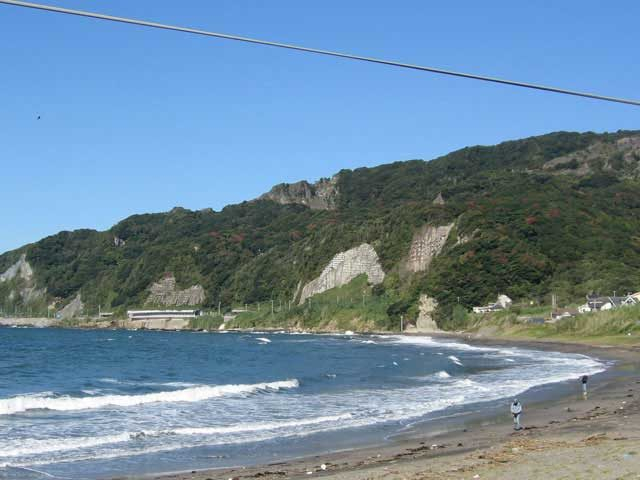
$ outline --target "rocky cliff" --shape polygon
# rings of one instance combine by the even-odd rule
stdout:
[[[337,175],[329,179],[322,179],[312,185],[306,181],[302,181],[290,184],[283,183],[275,186],[267,193],[259,197],[260,200],[271,200],[283,205],[288,204],[300,204],[316,210],[331,210],[335,208],[338,194],[338,177]]]
[[[335,255],[319,276],[304,286],[300,297],[299,304],[303,304],[307,298],[333,288],[345,285],[358,276],[363,274],[367,275],[369,283],[374,284],[380,284],[384,280],[385,274],[379,262],[378,256],[375,250],[371,245],[365,243],[359,246]]]
[[[614,142],[597,142],[581,150],[557,157],[546,162],[543,166],[544,170],[557,174],[568,174],[578,176],[586,176],[598,170],[608,171],[630,176],[640,177],[640,136],[628,136],[619,139]]]
[[[415,235],[411,244],[406,266],[406,269],[410,272],[416,272],[425,271],[436,256],[440,253],[446,242],[454,224],[451,223],[447,225],[439,226],[424,225]]]
[[[150,293],[146,301],[146,304],[166,306],[176,306],[199,305],[204,302],[206,295],[203,287],[199,285],[195,285],[183,290],[176,289],[176,278],[172,275],[167,275],[161,280],[151,285],[149,289]]]
[[[416,330],[422,332],[429,332],[438,331],[439,329],[433,316],[438,306],[438,302],[434,299],[423,293],[419,298],[419,313],[416,322]]]
[[[80,316],[84,313],[84,304],[80,293],[77,293],[73,300],[60,310],[57,315],[59,319],[69,319]]]
[[[0,274],[0,285],[4,284],[9,290],[7,298],[10,302],[14,302],[18,300],[25,305],[43,299],[46,293],[46,289],[38,287],[35,282],[33,269],[26,258],[26,254],[23,253],[15,263],[10,266],[7,270]]]

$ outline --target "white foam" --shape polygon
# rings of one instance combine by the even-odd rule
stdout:
[[[62,411],[97,409],[109,406],[116,406],[127,407],[156,402],[196,402],[216,397],[247,394],[264,391],[296,388],[300,385],[297,379],[267,383],[261,383],[249,385],[235,384],[211,386],[200,386],[172,391],[135,395],[115,395],[83,397],[65,397],[53,398],[49,397],[39,398],[22,396],[5,399],[0,399],[0,415],[8,415],[33,410],[44,409]]]
[[[459,358],[453,355],[449,355],[447,358],[453,362],[455,364],[460,366],[464,366],[463,365]]]
[[[271,343],[271,340],[267,338],[263,337],[259,337],[255,339],[263,343]]]
[[[450,374],[443,370],[436,373],[436,376],[439,378],[450,378]]]
[[[222,426],[200,427],[185,427],[161,430],[151,430],[135,432],[126,432],[110,435],[91,437],[76,437],[41,439],[21,439],[3,443],[0,447],[0,458],[4,459],[45,454],[46,453],[78,450],[133,441],[141,441],[147,438],[175,436],[204,436],[259,432],[277,432],[284,429],[288,429],[341,422],[352,418],[352,414],[343,414],[339,415],[306,418],[279,422],[260,422]],[[211,445],[235,443],[248,441],[245,436],[240,439],[227,438],[206,443]]]

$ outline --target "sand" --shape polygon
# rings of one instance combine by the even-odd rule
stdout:
[[[582,398],[578,380],[574,390],[554,398],[526,403],[526,394],[521,396],[525,409],[523,416],[523,430],[515,432],[508,412],[487,411],[456,422],[449,422],[445,432],[438,435],[429,435],[433,428],[417,427],[413,432],[379,447],[370,447],[253,467],[186,472],[153,477],[159,480],[200,480],[312,478],[356,480],[373,479],[496,479],[543,480],[562,479],[640,479],[640,347],[598,347],[585,345],[531,342],[516,342],[523,347],[583,353],[614,360],[618,363],[606,374],[591,382],[588,399]],[[513,342],[465,339],[471,343],[513,345]]]

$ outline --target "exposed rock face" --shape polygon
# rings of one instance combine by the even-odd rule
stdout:
[[[505,309],[510,307],[512,305],[512,301],[507,295],[501,294],[500,294],[497,299],[496,303]]]
[[[301,204],[317,210],[330,210],[335,208],[338,194],[337,183],[338,177],[337,175],[329,179],[322,179],[312,185],[306,181],[302,181],[290,184],[280,184],[273,187],[271,191],[259,197],[260,200],[271,200],[281,204]]]
[[[79,291],[76,296],[72,301],[59,311],[57,316],[61,319],[68,319],[76,317],[82,314],[84,309],[84,305],[81,299],[81,294]]]
[[[584,176],[593,172],[594,164],[602,161],[602,169],[610,171],[620,171],[635,176],[640,175],[640,136],[630,136],[619,139],[614,143],[597,142],[584,149],[550,160],[543,165],[543,170],[559,174],[569,174],[579,176]]]
[[[443,197],[441,191],[433,201],[432,203],[435,205],[445,205],[445,201]]]
[[[205,292],[202,286],[195,285],[183,290],[177,290],[175,276],[169,275],[162,279],[162,280],[151,285],[150,290],[150,294],[145,303],[167,306],[198,305],[203,303],[205,299]]]
[[[17,262],[9,267],[4,273],[0,274],[0,283],[15,279],[16,277],[22,280],[29,281],[33,278],[33,271],[30,265],[26,259],[26,254],[23,253]]]
[[[41,288],[37,288],[35,282],[32,268],[26,259],[26,254],[22,254],[17,262],[9,267],[6,271],[0,274],[0,283],[16,280],[18,287],[10,292],[8,299],[13,302],[19,296],[23,303],[27,304],[40,299],[45,295],[47,289]]]
[[[432,331],[438,331],[439,329],[435,321],[432,316],[439,303],[434,299],[425,294],[421,294],[420,297],[419,313],[416,324],[416,329],[423,332]]]
[[[369,244],[363,243],[362,245],[337,254],[333,258],[318,277],[304,286],[301,294],[299,304],[303,304],[306,299],[314,295],[346,284],[359,275],[366,274],[370,284],[379,284],[384,280],[385,274],[380,265],[378,256],[373,247]]]
[[[426,225],[419,230],[415,235],[410,248],[409,255],[406,265],[407,270],[411,272],[417,272],[426,270],[432,261],[440,252],[444,246],[454,224],[435,227]]]

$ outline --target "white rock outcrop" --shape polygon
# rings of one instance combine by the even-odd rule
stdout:
[[[434,299],[425,294],[421,294],[420,297],[419,314],[416,323],[416,330],[423,332],[429,332],[438,331],[439,329],[433,317],[433,313],[438,306],[438,302]]]
[[[145,303],[166,306],[198,305],[203,303],[205,299],[205,292],[203,287],[199,285],[195,285],[183,290],[178,290],[176,286],[176,280],[173,275],[169,275],[158,282],[151,284],[149,297]]]
[[[374,248],[365,242],[359,246],[335,255],[319,276],[304,286],[300,297],[299,304],[303,304],[307,298],[333,288],[345,285],[358,276],[362,274],[366,274],[370,284],[380,284],[384,280],[385,274],[380,264],[378,256]]]
[[[58,319],[68,319],[80,316],[83,312],[84,308],[84,304],[81,299],[81,294],[79,291],[72,301],[59,311],[57,315]]]
[[[12,265],[4,272],[0,274],[0,283],[2,283],[14,280],[18,281],[17,289],[11,290],[8,297],[9,301],[13,301],[20,296],[23,303],[27,304],[41,299],[46,293],[46,289],[42,288],[38,288],[35,282],[33,269],[26,259],[26,254],[23,253],[20,257],[17,262]]]
[[[432,261],[441,251],[444,246],[455,223],[450,224],[436,227],[430,225],[426,225],[419,230],[415,235],[411,244],[408,257],[406,264],[406,269],[411,272],[426,271]]]
[[[0,283],[12,280],[17,277],[23,280],[28,281],[32,279],[33,275],[33,271],[30,265],[26,259],[26,254],[23,253],[20,257],[18,261],[12,265],[4,272],[0,276]]]

